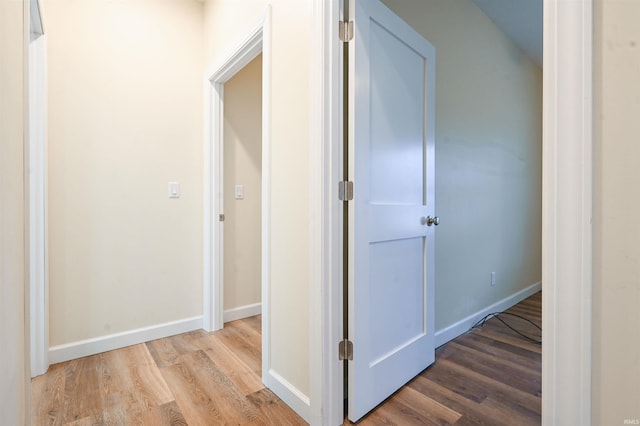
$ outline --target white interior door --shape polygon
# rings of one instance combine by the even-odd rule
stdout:
[[[349,70],[349,177],[354,183],[354,198],[349,207],[349,285],[348,306],[349,338],[353,343],[353,359],[348,366],[348,418],[356,421],[433,362],[435,357],[434,345],[434,230],[436,225],[434,200],[434,130],[435,48],[378,0],[355,0],[351,5],[351,16],[355,24],[355,35],[350,47]]]

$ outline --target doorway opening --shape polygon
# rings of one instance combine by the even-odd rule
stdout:
[[[224,96],[222,156],[222,169],[218,172],[221,178],[222,193],[220,197],[221,233],[222,245],[220,265],[222,272],[223,323],[261,314],[261,246],[260,242],[261,232],[262,131],[262,55],[261,53],[224,84]]]
[[[543,340],[548,343],[543,349],[542,380],[545,391],[542,401],[545,421],[578,417],[584,423],[590,423],[591,407],[591,298],[592,276],[590,257],[592,246],[591,214],[592,196],[592,66],[592,1],[576,2],[569,5],[553,0],[545,3],[544,22],[543,145],[542,238],[543,242],[542,259],[544,322]],[[313,264],[315,271],[333,266],[332,272],[312,281],[312,291],[319,296],[311,311],[312,325],[324,318],[330,318],[317,332],[318,337],[311,343],[316,347],[333,350],[342,333],[341,315],[332,315],[335,305],[342,306],[342,278],[334,270],[341,267],[342,240],[336,240],[342,233],[341,219],[342,204],[325,192],[315,191],[316,203],[331,211],[331,220],[318,221],[316,236],[323,244],[322,249],[327,253]],[[341,123],[341,76],[342,43],[333,35],[342,30],[342,3],[317,2],[318,24],[316,31],[317,44],[323,47],[316,59],[321,68],[332,70],[328,79],[318,74],[316,92],[327,106],[318,120],[318,137],[314,138],[315,148],[319,153],[326,136],[332,136],[335,142],[332,147],[340,147],[340,134],[335,130]],[[343,405],[341,390],[343,367],[340,362],[312,357],[312,371],[320,371],[312,377],[312,388],[313,414],[337,424],[341,422]],[[314,180],[331,184],[341,178],[338,167],[340,156],[329,150],[323,158],[332,158],[333,162],[318,162],[319,171]],[[563,352],[572,356],[560,357]],[[558,376],[557,370],[566,373]],[[561,110],[563,119],[558,119]]]
[[[437,347],[470,328],[476,318],[491,312],[502,311],[541,288],[541,216],[542,180],[541,176],[542,104],[542,72],[520,53],[515,63],[512,51],[495,51],[496,56],[490,66],[495,66],[511,78],[508,82],[495,78],[493,73],[465,58],[451,59],[450,51],[473,59],[477,51],[486,51],[478,47],[472,52],[456,49],[451,37],[442,36],[447,29],[438,27],[439,22],[429,22],[428,32],[422,16],[429,15],[390,0],[381,0],[393,11],[435,39],[448,60],[442,68],[447,70],[438,90],[440,124],[441,149],[437,151],[447,168],[440,169],[439,179],[452,190],[443,195],[444,207],[436,214],[442,214],[445,223],[442,253],[457,253],[457,259],[442,256],[437,267],[447,283],[478,283],[482,293],[492,292],[492,300],[485,299],[485,307],[477,301],[482,297],[462,287],[456,292],[450,289],[447,297],[441,297],[439,321],[443,323],[435,337]],[[483,42],[504,36],[482,19],[479,11],[471,5],[467,8],[448,9],[443,15],[465,18],[467,31],[482,31],[481,36],[469,35]],[[504,215],[492,231],[494,248],[486,250],[488,244],[481,234],[494,225],[476,221],[487,213],[468,206],[486,205],[489,198],[491,207],[500,206],[495,215]],[[349,51],[369,38],[367,26],[355,20],[355,37],[343,48]],[[485,252],[478,254],[477,248],[471,256],[464,253],[474,235],[484,242]],[[368,181],[353,179],[360,196],[376,183],[372,176]],[[365,73],[357,87],[364,96],[371,73]],[[484,309],[477,311],[465,312],[457,307],[462,301]],[[459,228],[468,226],[462,238],[447,225],[447,221]],[[463,103],[456,82],[466,81]],[[483,102],[483,106],[464,109],[475,102]],[[375,95],[379,97],[385,85],[379,84]],[[455,260],[465,258],[465,271]],[[357,359],[343,367],[352,371]],[[371,208],[368,220],[372,222],[376,215]],[[504,123],[504,117],[514,118],[507,127]],[[374,105],[374,95],[370,95],[367,105]],[[356,131],[373,127],[355,125]],[[369,226],[379,234],[382,226]],[[354,341],[354,354],[362,346]],[[457,294],[461,302],[454,301],[450,294]],[[405,115],[420,108],[406,108]],[[518,102],[531,94],[531,101]],[[469,62],[469,67],[452,66]],[[405,225],[412,220],[394,221]],[[367,291],[373,293],[370,279]],[[517,151],[519,162],[512,161]],[[349,341],[358,334],[350,332]],[[361,166],[364,161],[350,160]],[[493,93],[487,93],[487,87],[493,87]],[[350,277],[348,284],[349,288],[354,284]],[[457,192],[456,199],[447,198]],[[473,135],[464,134],[473,128]],[[517,105],[522,109],[515,111],[513,105]],[[381,57],[380,51],[371,57]],[[513,97],[500,96],[504,92]],[[395,185],[395,189],[409,186]],[[402,111],[402,106],[391,110]],[[467,189],[476,186],[472,193]],[[360,349],[361,359],[365,349]],[[352,297],[351,292],[343,298]],[[448,314],[457,311],[457,316]],[[402,79],[404,85],[409,79]]]

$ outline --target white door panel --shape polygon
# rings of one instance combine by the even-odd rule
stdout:
[[[426,214],[426,208],[421,205],[394,205],[388,204],[382,205],[373,203],[369,205],[369,228],[368,233],[370,242],[376,242],[415,237],[417,235],[425,235],[427,231],[422,223],[422,219]]]
[[[369,311],[368,322],[374,334],[370,342],[370,351],[368,355],[369,367],[374,366],[394,355],[408,344],[425,335],[424,299],[423,238],[412,238],[370,244],[369,253],[371,257],[369,287],[369,305],[377,308]],[[397,314],[404,311],[404,315]]]
[[[434,114],[435,50],[427,41],[377,0],[355,0],[350,10],[354,11],[355,35],[349,50],[349,176],[354,182],[354,199],[349,208],[349,338],[353,343],[353,358],[348,367],[348,414],[351,421],[356,421],[434,361],[434,226],[426,226],[426,216],[435,216],[434,195]]]

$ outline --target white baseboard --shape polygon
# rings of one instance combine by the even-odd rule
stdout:
[[[224,323],[257,315],[260,315],[262,312],[262,303],[256,303],[226,310],[223,313],[223,321]]]
[[[287,405],[291,408],[308,423],[310,423],[311,412],[310,407],[310,398],[294,386],[272,369],[270,369],[267,375],[265,385]]]
[[[490,313],[499,312],[506,310],[535,293],[541,290],[541,281],[534,284],[495,303],[435,333],[435,346],[438,347],[465,333],[479,320]]]
[[[176,321],[132,330],[66,344],[50,347],[49,352],[49,358],[50,364],[53,364],[92,355],[149,341],[195,330],[202,328],[202,316],[199,316]]]

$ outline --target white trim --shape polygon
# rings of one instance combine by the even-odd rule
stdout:
[[[308,423],[310,423],[310,398],[280,375],[275,370],[271,369],[268,373],[263,375],[264,377],[263,381],[265,385],[287,405],[291,408]]]
[[[262,52],[263,48],[263,35],[265,18],[263,18],[258,25],[254,26],[247,36],[229,53],[221,63],[211,66],[206,74],[206,79],[213,84],[223,84],[231,78]]]
[[[49,358],[52,364],[66,361],[96,354],[129,346],[175,335],[200,329],[202,324],[202,316],[189,318],[147,327],[140,328],[123,332],[80,341],[51,347],[49,351]]]
[[[262,303],[255,303],[225,310],[223,315],[224,319],[224,323],[254,316],[262,314]]]
[[[343,203],[338,200],[337,189],[338,183],[342,178],[342,82],[340,75],[342,68],[342,45],[338,38],[338,24],[343,10],[341,2],[313,0],[313,30],[310,51],[311,55],[310,120],[311,125],[309,162],[310,166],[310,243],[309,247],[310,327],[310,420],[310,424],[334,425],[343,423],[344,417],[343,395],[344,391],[344,363],[338,360],[337,344],[343,338],[342,319],[343,312],[342,273],[343,264],[342,251]]]
[[[270,153],[270,41],[271,9],[269,5],[264,16],[248,33],[224,58],[221,62],[209,67],[204,80],[205,101],[204,176],[204,234],[203,287],[204,293],[203,328],[208,331],[220,330],[224,325],[223,296],[223,266],[222,262],[223,228],[217,218],[223,208],[222,201],[223,131],[224,113],[223,109],[224,83],[250,62],[263,51],[262,78],[263,82],[262,105],[262,238],[262,295],[268,295],[268,274],[264,274],[268,267],[268,194],[270,171],[270,164],[268,160]]]
[[[262,299],[262,370],[263,382],[271,366],[270,362],[271,338],[271,301],[271,277],[270,273],[271,257],[271,230],[270,223],[271,201],[270,197],[271,179],[270,167],[271,163],[271,117],[272,107],[271,103],[272,93],[272,82],[271,78],[272,70],[272,17],[271,6],[267,7],[263,23],[262,96],[262,199],[262,220],[261,227],[262,231],[261,246],[261,273],[262,287],[261,291]]]
[[[39,11],[35,10],[31,1],[32,22],[36,19],[40,24],[38,31],[31,31],[32,36],[29,45],[29,156],[28,201],[29,251],[28,255],[29,283],[30,368],[31,377],[44,374],[49,366],[48,352],[49,346],[48,291],[47,224],[47,121],[46,107],[47,103],[46,80],[46,39],[42,35],[42,30]],[[38,13],[35,19],[32,13]]]
[[[561,0],[546,0],[544,6],[543,134],[543,201],[542,228],[543,334],[542,361],[542,420],[545,425],[591,424],[592,280],[592,145],[592,39],[593,35],[592,0],[571,1]]]
[[[542,286],[541,282],[537,282],[524,289],[517,292],[459,321],[440,330],[435,333],[435,346],[438,347],[469,331],[470,327],[474,325],[479,320],[490,313],[501,312],[510,308],[530,296],[541,290]]]

